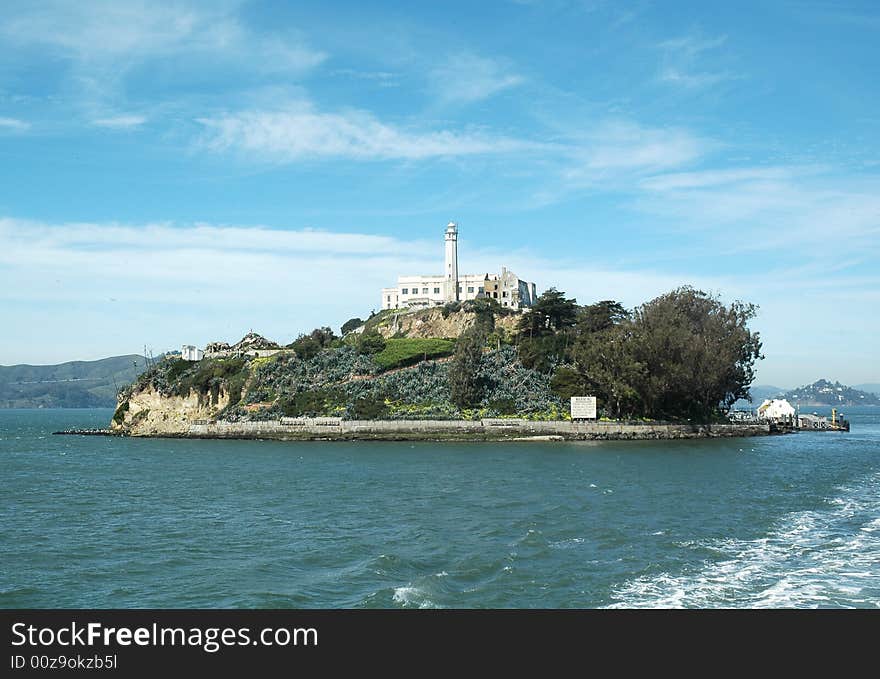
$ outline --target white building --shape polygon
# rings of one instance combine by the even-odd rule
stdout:
[[[785,399],[774,399],[770,400],[764,400],[762,404],[757,408],[758,417],[770,420],[779,420],[795,417],[795,408]]]
[[[201,361],[204,357],[204,353],[205,352],[193,345],[182,345],[181,358],[188,361]]]
[[[419,275],[399,276],[396,287],[382,288],[382,310],[409,307],[425,307],[441,305],[449,302],[471,300],[480,297],[495,299],[501,306],[517,309],[533,306],[537,296],[535,284],[520,279],[512,272],[503,267],[500,274],[459,274],[457,252],[457,242],[458,228],[456,223],[450,221],[445,230],[445,265],[443,275]]]

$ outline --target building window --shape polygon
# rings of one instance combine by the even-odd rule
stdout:
[[[468,293],[473,293],[474,291],[474,287],[470,286],[467,289]]]
[[[429,290],[426,286],[425,288],[422,289],[422,293],[424,294],[428,294]]]
[[[493,294],[493,298],[497,299],[498,298],[498,294],[497,291],[492,293]]]
[[[507,307],[508,305],[508,303],[507,302],[503,302],[503,306]]]
[[[391,302],[391,298],[389,295],[387,298],[387,302],[389,303]]]
[[[508,292],[506,291],[505,290],[502,294],[503,297],[506,298],[508,297]]]
[[[484,289],[481,285],[478,289],[479,294],[484,292]]]
[[[406,295],[409,293],[408,288],[402,288],[401,293],[401,294]]]
[[[439,287],[435,287],[434,290],[434,294],[440,294],[440,289]]]
[[[460,286],[458,286],[458,292],[461,293],[462,291],[462,287]]]

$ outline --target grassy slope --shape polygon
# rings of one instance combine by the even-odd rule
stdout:
[[[455,343],[453,340],[436,338],[393,338],[387,340],[385,350],[373,356],[381,369],[387,370],[392,368],[413,365],[423,360],[433,359],[453,355]]]

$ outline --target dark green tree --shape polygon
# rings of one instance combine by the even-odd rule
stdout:
[[[647,377],[643,392],[647,410],[654,415],[707,421],[717,414],[719,407],[726,408],[739,398],[747,398],[749,386],[755,377],[755,362],[762,358],[760,336],[748,329],[748,323],[756,314],[757,306],[737,301],[726,307],[717,297],[687,286],[667,293],[637,308],[632,321],[639,361],[645,365]]]
[[[364,324],[364,321],[358,317],[350,319],[344,323],[341,327],[341,334],[344,335],[357,328]]]
[[[578,334],[599,332],[628,319],[631,315],[622,305],[615,301],[605,300],[581,308],[578,315],[577,324],[577,330]]]
[[[448,371],[448,376],[452,401],[460,408],[472,408],[479,404],[482,397],[483,387],[479,374],[483,352],[486,342],[486,335],[479,326],[474,326],[461,334],[456,343],[455,353]]]
[[[552,334],[570,327],[574,326],[577,320],[578,307],[575,299],[567,299],[564,292],[551,288],[539,296],[534,305],[523,314],[519,324],[519,329],[521,333],[530,337]]]
[[[331,328],[324,326],[326,327],[317,328],[312,331],[309,336],[318,343],[321,348],[328,346],[336,337]]]
[[[300,335],[296,340],[286,347],[293,349],[297,357],[304,360],[310,359],[316,355],[321,351],[321,344],[310,335]]]

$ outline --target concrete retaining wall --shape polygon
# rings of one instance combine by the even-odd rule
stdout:
[[[623,424],[607,422],[535,421],[511,419],[467,421],[461,420],[344,420],[337,418],[284,418],[280,421],[254,422],[219,422],[193,425],[176,435],[197,438],[259,438],[289,440],[493,440],[539,439],[552,440],[623,439],[670,439],[766,435],[771,433],[768,424],[675,425]]]

